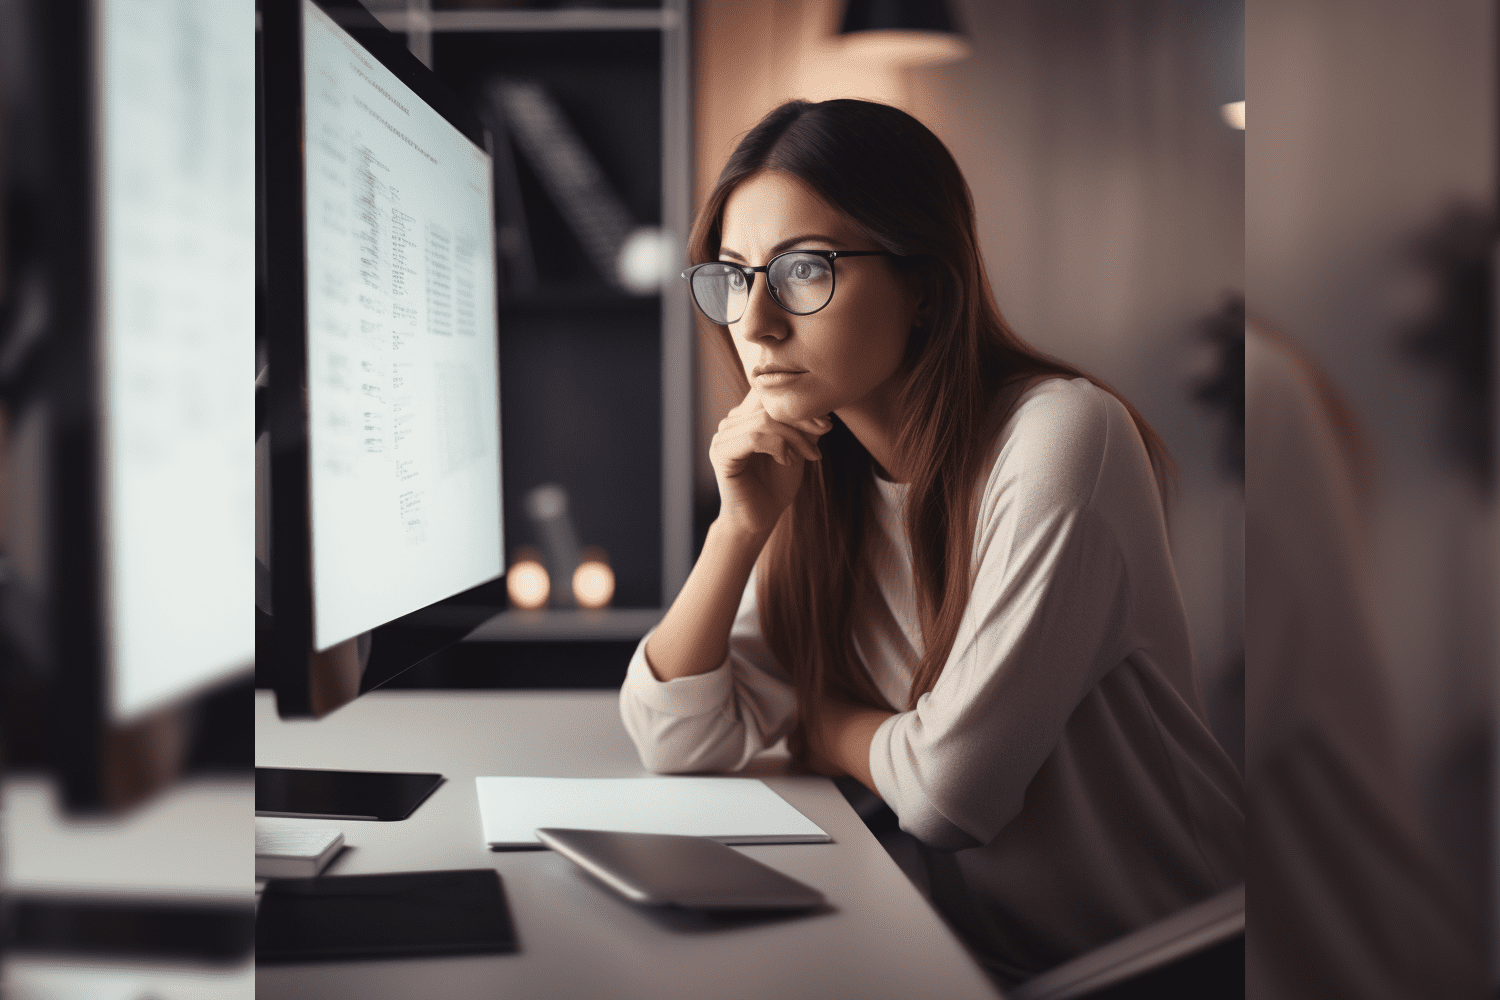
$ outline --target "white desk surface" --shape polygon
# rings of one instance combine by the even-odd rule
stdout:
[[[833,912],[726,927],[686,927],[620,900],[551,851],[490,852],[482,841],[473,777],[481,775],[620,777],[644,774],[620,720],[615,692],[392,691],[371,693],[318,722],[281,721],[269,692],[256,692],[256,764],[270,766],[441,772],[448,779],[408,820],[393,823],[305,820],[343,829],[349,849],[329,866],[328,875],[489,867],[499,871],[521,950],[509,955],[270,966],[256,969],[257,999],[418,997],[597,998],[839,998],[996,997],[995,987],[866,828],[827,778],[788,775],[773,761],[752,772],[830,833],[832,844],[756,846],[740,850],[824,892]]]

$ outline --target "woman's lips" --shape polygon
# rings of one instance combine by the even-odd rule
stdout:
[[[771,386],[788,384],[808,373],[804,371],[778,370],[756,372],[754,377],[758,385]]]

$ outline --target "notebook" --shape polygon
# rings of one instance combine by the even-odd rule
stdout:
[[[664,776],[635,778],[601,778],[479,777],[475,778],[484,839],[495,850],[542,847],[533,831],[545,827],[701,836],[732,844],[816,843],[832,841],[824,831],[758,779],[735,777]]]
[[[272,878],[300,878],[317,876],[343,847],[344,837],[342,831],[289,820],[283,821],[255,818],[256,880]]]

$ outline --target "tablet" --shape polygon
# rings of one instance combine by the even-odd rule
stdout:
[[[816,908],[826,903],[822,893],[712,839],[691,836],[550,828],[538,828],[535,835],[544,844],[563,855],[627,899],[640,904],[704,910],[787,910]]]
[[[256,767],[255,772],[255,814],[259,816],[384,821],[405,820],[444,780],[442,774],[346,771]]]

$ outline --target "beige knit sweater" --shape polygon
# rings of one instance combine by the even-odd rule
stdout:
[[[1025,390],[997,436],[979,493],[972,597],[935,689],[879,727],[869,759],[877,790],[922,847],[933,901],[1003,980],[1025,978],[1243,880],[1241,778],[1207,728],[1159,499],[1146,451],[1128,413],[1117,399],[1085,380],[1049,379]],[[647,767],[660,772],[735,770],[788,733],[798,708],[787,674],[761,638],[753,574],[743,594],[725,663],[711,672],[661,683],[653,674],[640,643],[621,691],[621,715]],[[900,709],[922,649],[908,545],[899,518],[908,487],[876,478],[878,520],[871,553],[877,595],[856,626],[855,645],[876,685]]]

